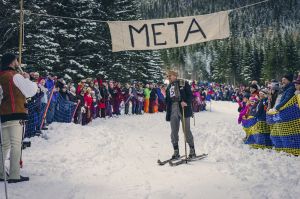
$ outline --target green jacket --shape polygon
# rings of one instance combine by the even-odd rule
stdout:
[[[150,99],[150,95],[151,91],[149,88],[145,88],[144,91],[145,100],[146,99]]]

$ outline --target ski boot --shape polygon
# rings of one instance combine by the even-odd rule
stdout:
[[[195,149],[194,148],[190,148],[190,152],[188,158],[191,159],[195,158],[196,156]]]
[[[171,158],[172,160],[176,160],[180,158],[179,150],[177,149],[173,151],[175,152],[174,153]]]

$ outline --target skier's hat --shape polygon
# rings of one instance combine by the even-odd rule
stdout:
[[[169,71],[168,72],[168,76],[172,76],[171,75],[178,77],[178,72],[171,70]]]

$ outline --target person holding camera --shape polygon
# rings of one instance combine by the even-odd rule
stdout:
[[[2,56],[1,64],[0,79],[0,84],[3,90],[3,98],[2,102],[0,106],[0,112],[2,128],[3,140],[3,154],[5,158],[10,149],[10,168],[9,172],[8,183],[16,183],[24,181],[29,181],[29,177],[24,177],[20,175],[20,167],[19,163],[21,155],[22,131],[23,133],[22,123],[24,123],[20,121],[26,120],[28,112],[25,106],[26,102],[26,98],[32,97],[36,94],[38,89],[37,84],[29,80],[30,76],[26,73],[21,74],[17,72],[17,68],[19,65],[17,58],[17,56],[11,53],[7,53]],[[0,158],[0,181],[3,181],[4,177],[3,168],[4,164]]]

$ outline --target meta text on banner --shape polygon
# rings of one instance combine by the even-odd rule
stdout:
[[[151,20],[127,21],[120,21],[108,22],[111,34],[112,42],[112,48],[113,52],[128,50],[151,50],[184,46],[219,39],[223,39],[229,37],[230,33],[229,26],[229,16],[228,18],[229,11],[224,11],[205,15],[186,17]]]

